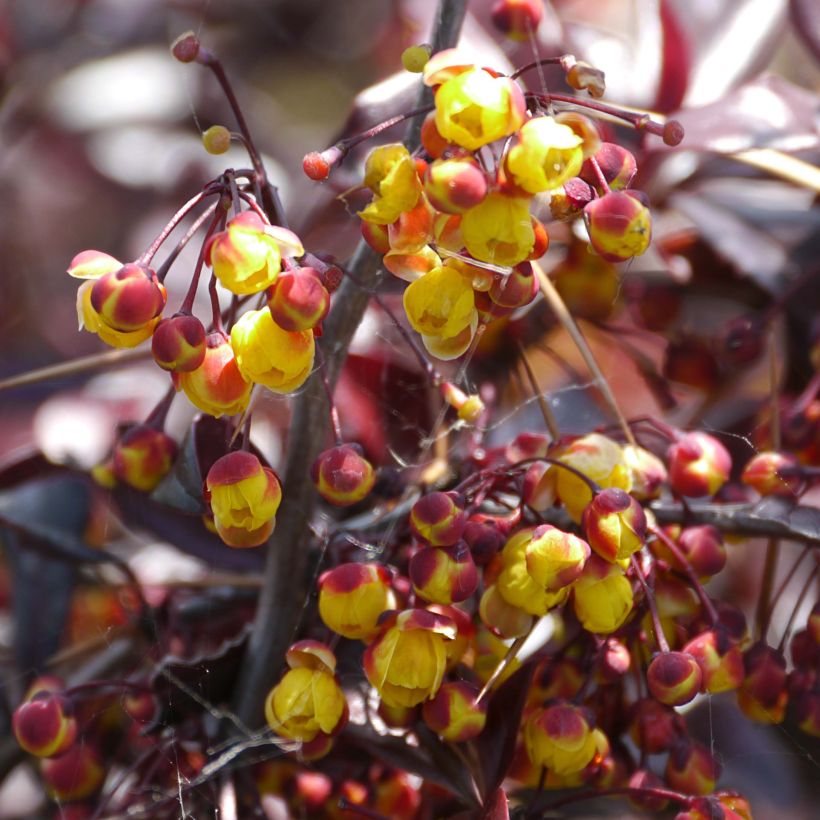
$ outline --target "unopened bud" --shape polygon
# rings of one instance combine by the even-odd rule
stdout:
[[[407,71],[414,73],[422,73],[432,53],[432,47],[427,44],[421,44],[408,47],[403,52],[401,56],[402,64]]]
[[[196,34],[192,31],[188,31],[178,36],[172,44],[171,49],[171,53],[179,62],[186,63],[192,62],[197,58],[200,48],[200,42]]]
[[[690,702],[700,691],[702,680],[702,670],[693,655],[681,652],[666,652],[658,655],[651,662],[647,670],[647,681],[651,694],[664,705],[677,706]]]
[[[202,135],[202,142],[205,149],[209,154],[218,155],[226,153],[230,149],[231,136],[230,131],[225,127],[221,125],[214,125],[207,129]]]

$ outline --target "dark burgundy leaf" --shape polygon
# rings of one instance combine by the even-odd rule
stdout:
[[[753,148],[771,148],[789,152],[815,148],[820,141],[818,130],[818,99],[815,94],[799,87],[778,76],[764,75],[733,90],[716,102],[695,108],[684,109],[673,115],[685,128],[685,137],[680,146],[680,150],[698,150],[722,153],[732,153]],[[651,143],[651,147],[664,150],[659,140]]]
[[[686,33],[680,22],[679,14],[670,0],[661,0],[660,13],[660,20],[662,32],[662,49],[661,74],[654,108],[663,113],[673,111],[681,106],[686,92],[691,62],[689,44]]]
[[[509,768],[515,751],[517,735],[533,672],[534,665],[531,661],[518,670],[489,698],[486,726],[476,741],[483,769],[485,789],[485,799],[499,788]]]
[[[4,490],[35,478],[42,478],[51,474],[68,471],[66,467],[47,460],[39,450],[27,448],[23,451],[14,453],[0,464],[0,490]]]
[[[816,59],[820,62],[820,4],[815,0],[790,0],[790,12],[794,30]]]

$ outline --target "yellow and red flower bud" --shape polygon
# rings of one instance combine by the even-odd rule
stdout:
[[[600,321],[605,319],[613,312],[620,290],[620,277],[616,268],[604,259],[582,248],[581,252],[571,252],[566,259],[550,272],[555,286],[571,313],[575,316],[592,321]]]
[[[635,445],[625,445],[622,449],[623,455],[630,472],[632,485],[630,491],[631,495],[639,501],[644,501],[656,498],[667,479],[667,471],[662,461],[646,449]]]
[[[561,578],[575,578],[589,555],[589,550],[583,541],[557,530],[552,534],[553,527],[544,527],[522,529],[508,540],[501,554],[503,568],[497,579],[498,590],[506,602],[532,615],[541,616],[554,607],[564,602],[568,595],[568,587],[560,584]],[[532,570],[536,573],[539,580],[531,575]],[[554,586],[551,590],[546,584]]]
[[[497,526],[490,523],[471,519],[466,523],[462,537],[469,544],[475,563],[480,566],[484,566],[489,563],[503,546],[505,541],[504,536]]]
[[[543,15],[543,0],[497,0],[491,11],[491,18],[494,25],[511,40],[527,41],[537,28]]]
[[[177,443],[161,430],[146,424],[132,426],[116,443],[113,450],[113,471],[116,478],[134,488],[144,492],[151,492],[170,470],[178,451]]]
[[[284,330],[294,332],[311,330],[323,320],[329,310],[330,297],[320,278],[319,272],[313,268],[303,267],[285,271],[277,277],[268,306],[275,324]]]
[[[622,262],[635,256],[643,254],[649,246],[651,235],[651,217],[649,209],[631,192],[612,191],[589,203],[584,209],[584,216],[591,245],[600,256],[611,262]]]
[[[617,682],[623,678],[629,670],[632,662],[630,652],[627,646],[617,639],[611,637],[606,639],[601,649],[596,670],[596,678],[605,684]]]
[[[428,727],[448,742],[464,742],[478,736],[484,728],[487,716],[486,700],[479,702],[477,698],[479,691],[477,687],[465,681],[443,683],[435,697],[425,702],[422,708],[423,718]]]
[[[313,366],[315,351],[314,333],[309,330],[291,331],[283,329],[274,320],[270,310],[263,309],[249,311],[241,316],[231,330],[231,345],[235,353],[237,366],[244,379],[264,386],[275,393],[289,393],[301,387],[309,376]]]
[[[416,593],[430,603],[446,604],[458,603],[467,599],[476,591],[479,580],[478,573],[469,548],[465,542],[461,541],[453,545],[444,547],[424,547],[415,553],[409,563],[408,574]]]
[[[720,765],[707,748],[698,743],[687,740],[681,740],[670,752],[665,771],[665,779],[671,787],[686,794],[705,795],[713,792],[720,774]]]
[[[669,706],[678,706],[690,702],[700,691],[703,677],[700,665],[694,657],[687,653],[674,651],[660,653],[652,660],[647,669],[647,681],[650,692],[660,702]]]
[[[701,525],[684,528],[678,538],[678,544],[683,555],[699,578],[706,579],[715,575],[723,569],[726,563],[727,556],[723,538],[719,530],[711,525]],[[672,556],[669,563],[677,569],[684,570],[683,565]]]
[[[390,250],[390,245],[388,237],[387,226],[368,221],[362,220],[360,226],[362,237],[373,250],[381,254],[387,254]]]
[[[175,375],[177,383],[194,406],[213,416],[232,415],[244,411],[247,407],[253,384],[247,381],[240,370],[232,345],[224,335],[218,332],[209,334],[206,340],[205,358],[197,369]]]
[[[538,282],[533,273],[531,264],[525,261],[517,265],[508,275],[495,277],[487,294],[494,304],[502,308],[515,309],[525,306],[534,300],[539,291]]]
[[[132,348],[150,338],[160,320],[159,315],[137,330],[125,332],[116,330],[110,327],[95,310],[91,302],[91,293],[96,282],[89,279],[80,286],[77,293],[76,306],[79,328],[98,335],[103,342],[115,348]]]
[[[223,286],[233,294],[240,295],[260,293],[274,283],[281,269],[281,254],[279,245],[275,238],[268,234],[266,224],[254,211],[248,210],[237,215],[227,223],[226,229],[213,235],[208,242],[206,249],[206,261],[213,269],[215,276]]]
[[[105,780],[105,771],[101,757],[90,744],[83,743],[74,745],[59,757],[41,760],[40,767],[45,791],[54,799],[62,803],[81,800],[92,795],[99,790]]]
[[[424,180],[424,191],[431,205],[439,211],[450,214],[461,214],[480,203],[484,198],[488,189],[486,176],[474,159],[466,157],[436,160],[429,165]]]
[[[516,185],[532,195],[558,188],[581,171],[583,160],[582,139],[570,126],[557,122],[552,116],[538,116],[527,121],[517,133],[517,142],[508,152],[505,163],[507,173]]]
[[[743,655],[744,676],[738,692],[738,704],[746,716],[760,723],[775,724],[782,722],[788,700],[786,662],[781,652],[763,642],[758,642],[748,649]]]
[[[538,709],[531,714],[524,724],[523,735],[527,753],[534,766],[546,768],[555,774],[562,776],[574,774],[583,770],[596,754],[596,743],[590,725],[581,709],[567,702],[558,702],[546,708]]]
[[[618,191],[628,188],[637,172],[637,164],[634,156],[630,151],[615,143],[603,142],[593,158],[598,165],[610,189],[614,191]],[[579,175],[584,181],[598,189],[598,194],[603,194],[604,190],[600,186],[600,179],[590,160],[585,160]]]
[[[737,644],[730,640],[724,631],[711,629],[696,636],[683,646],[682,651],[693,656],[700,666],[702,674],[701,690],[714,694],[739,688],[744,678],[744,665],[743,656]]]
[[[483,68],[472,67],[443,82],[435,94],[436,116],[436,126],[442,137],[448,141],[472,151],[516,132],[524,121],[526,106],[523,94],[516,82],[507,77],[495,77]]]
[[[772,495],[793,496],[798,492],[802,484],[802,480],[799,473],[799,463],[797,458],[791,454],[774,451],[760,452],[752,457],[745,467],[741,476],[741,482],[752,487],[763,496]]]
[[[208,472],[205,483],[218,534],[228,545],[236,547],[257,547],[266,541],[274,529],[276,513],[281,502],[282,495],[280,483],[273,471],[263,466],[257,457],[246,451],[236,451],[223,456],[215,462]]]
[[[628,558],[642,547],[646,539],[647,527],[646,517],[640,504],[625,491],[614,488],[607,488],[597,494],[586,508],[582,518],[582,527],[591,548],[601,557],[610,562],[621,561]]]
[[[389,245],[384,256],[383,263],[385,268],[398,278],[408,282],[415,281],[434,269],[442,265],[442,261],[439,255],[428,245],[423,246],[419,251],[407,253],[390,250]]]
[[[392,818],[396,820],[416,820],[421,804],[422,798],[420,790],[414,785],[412,776],[401,770],[385,770],[378,776],[373,784],[374,793],[374,808],[381,816]]]
[[[65,753],[73,744],[77,734],[76,720],[68,711],[68,702],[57,692],[42,690],[31,695],[29,699],[20,704],[14,712],[12,720],[12,730],[18,743],[25,751],[42,758],[56,757]]]
[[[206,352],[206,331],[201,321],[193,315],[177,313],[173,317],[160,321],[154,330],[152,338],[152,353],[155,361],[162,369],[173,372],[189,372],[197,369],[204,360]]]
[[[371,464],[363,456],[360,446],[356,444],[342,444],[324,451],[318,456],[311,468],[311,479],[323,499],[337,506],[348,506],[359,502],[369,494],[375,482],[375,472]]]
[[[410,526],[415,536],[433,546],[447,546],[457,543],[461,538],[467,519],[462,509],[457,502],[458,498],[454,493],[432,492],[421,497],[412,507],[409,518]]]
[[[158,317],[164,307],[166,299],[165,289],[156,281],[154,271],[136,264],[126,264],[115,271],[107,273],[94,282],[90,292],[90,302],[100,321],[113,330],[125,333],[137,332]]]
[[[726,449],[717,439],[703,432],[696,431],[685,434],[668,449],[669,479],[673,491],[679,495],[695,497],[713,495],[721,488],[728,478],[731,470],[731,457]]]
[[[498,192],[490,192],[481,203],[468,210],[461,218],[461,233],[464,245],[475,259],[503,267],[512,267],[528,258],[535,244],[535,236],[529,211],[529,199],[506,196]]]
[[[442,266],[433,269],[409,285],[404,292],[403,301],[409,324],[420,334],[448,339],[456,336],[469,327],[476,316],[474,294],[469,282],[452,267]]]
[[[561,222],[571,222],[581,216],[586,205],[594,199],[594,192],[592,187],[578,177],[574,177],[566,182],[562,187],[552,192],[549,204],[551,216],[553,220]]]
[[[629,732],[632,739],[639,748],[648,754],[658,754],[668,751],[685,731],[685,724],[683,718],[671,707],[660,703],[652,698],[644,698],[634,703],[630,716],[630,725]]]
[[[447,664],[446,643],[457,635],[455,623],[449,618],[421,609],[408,609],[386,620],[379,635],[365,650],[363,664],[366,676],[388,706],[412,707],[434,696],[439,690]]]
[[[665,787],[663,781],[649,769],[638,769],[630,775],[627,787],[645,792],[644,794],[630,794],[629,802],[646,812],[659,813],[664,811],[670,803],[667,799],[653,795],[651,791]]]
[[[542,512],[553,506],[557,501],[556,488],[557,469],[545,462],[538,461],[529,466],[522,480],[521,495],[522,501],[536,511]]]
[[[427,114],[423,121],[421,129],[421,145],[430,157],[434,159],[440,158],[451,145],[438,131],[436,124],[436,114],[434,110]]]
[[[435,213],[431,207],[426,197],[422,193],[413,209],[400,213],[396,220],[387,227],[388,239],[392,251],[402,254],[422,253],[424,249],[433,238]]]
[[[522,609],[507,602],[500,592],[496,583],[486,586],[479,603],[479,616],[482,622],[495,633],[505,639],[520,637],[529,633],[534,623],[534,617]],[[485,575],[485,584],[487,584],[487,579]]]
[[[505,642],[498,637],[488,628],[480,623],[477,628],[473,643],[474,654],[473,671],[483,683],[487,682],[505,658],[509,648]],[[521,667],[521,662],[516,657],[504,667],[503,671],[494,683],[492,689],[502,684]]]
[[[805,691],[800,693],[795,697],[794,704],[794,714],[796,723],[802,731],[814,737],[820,737],[820,694],[816,691]],[[748,710],[744,709],[745,714],[749,714]]]
[[[314,741],[320,735],[330,736],[339,731],[346,721],[348,710],[344,694],[335,677],[335,658],[329,648],[323,647],[332,660],[331,667],[317,661],[316,665],[297,665],[292,667],[269,693],[265,703],[265,716],[270,728],[281,737],[306,742]]]
[[[534,235],[534,244],[526,260],[533,261],[540,259],[548,251],[550,239],[545,226],[539,219],[533,216],[531,219],[531,223]]]
[[[396,221],[402,212],[409,211],[415,207],[421,192],[421,182],[419,178],[416,165],[406,148],[400,144],[390,144],[377,147],[370,152],[366,161],[365,169],[364,184],[374,192],[374,199],[358,214],[363,220],[382,225],[388,225]]]
[[[85,279],[99,279],[107,274],[116,272],[123,266],[121,262],[108,254],[95,250],[87,250],[79,253],[72,260],[67,270],[68,274],[74,278]]]
[[[331,630],[348,638],[367,641],[378,632],[378,620],[382,613],[397,606],[395,596],[390,586],[391,575],[383,565],[372,563],[346,563],[324,573],[319,577],[319,612],[323,621]]]
[[[623,624],[633,609],[633,596],[631,584],[620,567],[592,554],[587,562],[581,575],[573,584],[573,609],[580,623],[587,631],[597,634],[611,634]]]
[[[377,712],[379,716],[388,727],[396,729],[410,729],[419,718],[419,711],[417,707],[388,706],[383,700],[380,700]]]
[[[625,459],[623,450],[615,441],[597,433],[592,433],[574,440],[558,454],[559,460],[581,472],[602,488],[617,488],[628,492],[631,488],[631,473]],[[570,472],[559,467],[556,471],[556,490],[560,499],[573,519],[579,523],[584,510],[592,499],[592,492],[587,484],[580,478]]]

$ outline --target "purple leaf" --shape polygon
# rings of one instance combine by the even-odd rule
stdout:
[[[815,0],[790,0],[789,6],[793,27],[796,33],[813,55],[817,61],[820,61],[820,4]]]

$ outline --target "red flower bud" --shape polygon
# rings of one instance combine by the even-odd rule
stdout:
[[[462,536],[463,540],[469,545],[475,563],[479,566],[486,566],[502,547],[505,541],[505,537],[497,527],[485,522],[471,520],[466,523]]]
[[[422,496],[414,505],[410,512],[409,523],[415,536],[433,546],[448,546],[456,543],[461,539],[466,523],[466,517],[451,493],[433,492]]]
[[[126,264],[117,270],[106,274],[94,282],[90,297],[91,305],[105,324],[111,328],[123,332],[129,332],[139,330],[160,314],[165,304],[166,298],[165,289],[155,281],[155,273],[146,267],[135,264]]]
[[[773,495],[794,496],[803,484],[799,472],[799,463],[797,458],[791,454],[774,451],[760,452],[751,458],[744,469],[740,479],[743,483],[752,487],[762,495]]]
[[[665,778],[671,787],[686,794],[705,795],[713,792],[720,773],[720,765],[705,747],[689,740],[681,740],[672,750],[669,756],[665,772]]]
[[[301,331],[315,328],[326,316],[330,305],[329,293],[322,283],[318,270],[306,267],[293,269],[280,274],[273,286],[273,293],[268,306],[275,323],[286,331]]]
[[[530,303],[536,296],[538,292],[538,283],[536,278],[533,274],[532,267],[528,261],[517,264],[509,275],[495,278],[489,291],[488,295],[493,304],[505,309],[516,309]]]
[[[303,157],[303,171],[309,178],[315,181],[323,181],[327,179],[333,166],[343,158],[344,152],[336,146],[334,146],[320,153],[318,152],[310,152]]]
[[[586,508],[582,518],[582,526],[589,544],[598,555],[608,561],[613,562],[627,558],[641,548],[646,538],[647,521],[643,509],[638,502],[622,489],[608,488],[597,494]]]
[[[604,142],[595,154],[594,158],[611,190],[622,190],[628,187],[637,172],[637,165],[634,155],[622,146],[612,143]],[[586,160],[583,165],[579,176],[590,185],[599,189],[599,193],[603,193],[599,186],[599,178],[590,160]]]
[[[543,16],[543,0],[497,0],[491,11],[491,18],[493,23],[500,31],[513,40],[527,40],[537,28]]]
[[[599,679],[605,683],[612,683],[618,681],[628,672],[631,665],[631,658],[629,650],[622,642],[611,637],[606,639],[599,658],[599,663],[596,672]]]
[[[486,176],[475,160],[465,157],[459,158],[436,160],[428,166],[424,179],[424,191],[431,205],[439,211],[450,214],[461,214],[478,204],[483,200],[487,192],[487,183]]]
[[[682,496],[700,497],[715,494],[728,479],[731,468],[731,457],[725,447],[715,438],[705,433],[697,431],[683,435],[668,451],[670,485],[675,492]]]
[[[678,706],[690,702],[700,691],[702,680],[702,670],[693,655],[681,652],[665,652],[656,656],[649,665],[647,672],[647,682],[651,693],[661,703],[672,706]]]
[[[139,424],[130,428],[116,443],[113,450],[113,472],[117,479],[140,491],[151,492],[170,470],[178,451],[177,443],[165,433],[149,425]]]
[[[206,352],[206,333],[202,322],[197,318],[188,314],[178,313],[168,319],[162,320],[155,328],[152,339],[152,353],[155,361],[162,369],[174,372],[189,372],[197,369],[204,360]]]
[[[425,118],[422,124],[421,131],[421,142],[422,146],[429,156],[435,159],[441,157],[451,144],[440,134],[436,125],[436,111],[431,111]]]
[[[31,699],[20,704],[15,711],[12,720],[12,729],[19,745],[27,752],[43,758],[56,757],[66,752],[71,746],[76,738],[77,728],[74,717],[67,713],[67,701],[57,693],[41,691],[33,695]]]
[[[445,740],[451,742],[462,742],[472,739],[481,733],[486,722],[487,712],[486,700],[479,702],[477,698],[479,691],[477,687],[464,681],[443,683],[434,698],[425,702],[422,707],[423,719],[428,726]]]
[[[102,785],[105,778],[105,771],[102,760],[97,752],[87,743],[73,745],[65,754],[57,758],[41,761],[41,772],[45,789],[52,798],[61,802],[77,801],[94,794]]]
[[[743,680],[744,670],[742,654],[737,644],[733,643],[722,630],[707,630],[686,643],[682,651],[693,656],[700,667],[703,676],[701,685],[703,690],[713,694],[738,688]]]
[[[375,482],[375,473],[371,464],[363,457],[361,448],[355,444],[342,444],[324,451],[318,456],[311,469],[311,479],[322,497],[328,502],[337,506],[349,506],[362,500],[371,490]]]
[[[658,754],[669,750],[685,730],[685,725],[682,717],[673,709],[651,698],[642,698],[633,705],[630,718],[630,735],[637,746],[648,754]]]
[[[681,551],[698,577],[702,579],[711,577],[721,571],[725,566],[727,556],[723,538],[719,530],[711,525],[701,525],[686,528],[681,531],[678,542]],[[677,569],[683,570],[683,566],[673,559],[672,564]]]
[[[738,693],[738,703],[742,711],[749,717],[759,722],[773,724],[782,722],[788,697],[787,686],[786,661],[782,654],[763,642],[757,642],[745,652],[743,658],[745,675]]]

